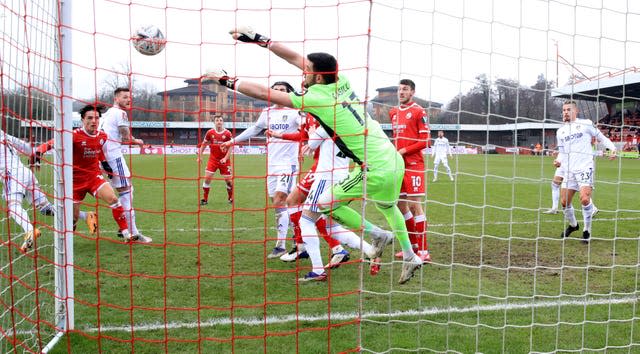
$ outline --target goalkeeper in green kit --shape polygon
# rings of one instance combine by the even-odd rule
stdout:
[[[371,236],[374,251],[368,257],[377,258],[382,254],[384,247],[393,240],[393,234],[378,227],[363,219],[359,213],[348,206],[349,202],[364,196],[375,203],[376,208],[383,214],[399,241],[403,252],[403,265],[399,283],[407,283],[423,263],[412,250],[403,216],[396,205],[404,173],[404,161],[378,123],[367,115],[363,104],[358,99],[346,77],[338,73],[338,64],[334,57],[326,53],[311,53],[305,57],[287,47],[253,31],[250,27],[239,27],[229,32],[233,38],[243,42],[255,43],[265,48],[303,71],[306,91],[302,94],[294,92],[289,93],[273,90],[267,86],[230,77],[224,70],[208,72],[205,76],[229,88],[251,97],[298,109],[312,115],[332,138],[342,154],[354,161],[357,165],[347,178],[321,194],[317,202],[322,212],[348,228],[359,229],[364,225],[365,232]]]

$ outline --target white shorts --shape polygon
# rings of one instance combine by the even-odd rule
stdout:
[[[111,181],[111,183],[114,188],[120,188],[127,187],[131,185],[131,174],[124,157],[118,157],[111,160],[106,160],[112,172],[108,174]]]
[[[554,174],[554,178],[557,177],[558,177],[562,178],[561,187],[561,188],[565,188],[567,187],[567,183],[568,177],[567,173],[564,167],[562,166],[558,167],[557,167]]]
[[[3,198],[7,201],[14,200],[20,202],[25,198],[29,204],[40,205],[47,197],[41,192],[39,184],[31,170],[23,166],[16,168],[11,168],[7,170],[6,175],[3,181]]]
[[[293,165],[288,168],[269,168],[269,174],[267,177],[267,183],[268,193],[269,197],[273,197],[276,192],[281,192],[286,194],[290,194],[293,188],[297,182],[297,166]]]
[[[305,201],[303,206],[303,210],[308,210],[314,212],[319,212],[320,209],[322,209],[319,202],[320,196],[324,193],[331,193],[331,189],[332,185],[331,181],[323,179],[315,179]],[[333,200],[333,198],[327,198],[327,196],[324,196],[323,200]]]
[[[563,179],[567,179],[567,173],[564,167],[562,166],[558,167],[557,167],[554,174],[554,177],[562,177]]]
[[[448,164],[448,160],[446,155],[444,156],[440,156],[436,155],[434,161],[434,165],[437,165],[441,163],[445,165],[446,167]]]
[[[589,168],[584,170],[579,171],[575,171],[568,173],[568,178],[566,178],[566,186],[567,187],[563,186],[564,188],[578,191],[583,187],[593,187],[593,172],[594,172],[593,168]]]

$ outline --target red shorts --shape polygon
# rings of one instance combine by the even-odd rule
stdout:
[[[424,196],[426,188],[425,178],[425,174],[424,165],[413,165],[406,169],[405,172],[401,189],[401,195],[410,196]]]
[[[95,196],[97,192],[104,184],[108,183],[102,175],[101,173],[96,175],[84,175],[78,178],[78,176],[74,176],[73,187],[73,198],[74,202],[78,203],[84,200],[87,193],[89,193],[94,196]]]
[[[315,178],[314,174],[317,167],[318,162],[319,161],[315,160],[313,165],[310,169],[305,175],[299,182],[296,187],[303,192],[304,192],[305,196],[308,194],[313,184]]]
[[[220,161],[215,159],[211,158],[208,161],[207,165],[206,172],[213,173],[214,173],[218,170],[219,170],[221,175],[224,176],[231,176],[232,174],[230,161],[227,161],[227,162],[223,164],[219,162]]]
[[[311,170],[306,173],[306,175],[300,181],[297,185],[297,188],[305,194],[305,196],[308,194],[313,184],[314,180],[314,172],[315,171]]]

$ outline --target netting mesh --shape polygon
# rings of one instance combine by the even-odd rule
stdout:
[[[199,1],[74,1],[72,22],[64,25],[73,32],[73,112],[89,102],[112,106],[116,87],[130,87],[133,107],[126,110],[132,135],[145,141],[141,146],[123,146],[124,160],[132,174],[134,218],[140,232],[154,239],[151,244],[129,243],[117,237],[118,228],[107,205],[87,195],[80,209],[97,212],[100,227],[93,236],[81,220],[74,236],[75,326],[55,349],[60,352],[445,352],[636,352],[638,347],[638,189],[638,159],[622,158],[612,161],[597,156],[595,203],[599,209],[589,244],[558,237],[567,225],[560,214],[543,214],[551,204],[550,183],[555,171],[549,154],[556,147],[555,132],[561,125],[562,98],[578,99],[582,117],[594,121],[622,150],[628,135],[636,145],[640,122],[635,80],[624,78],[625,90],[604,92],[607,80],[626,68],[631,74],[640,48],[640,8],[633,2],[506,0],[466,1]],[[268,144],[262,134],[236,145],[231,155],[233,198],[228,194],[225,179],[217,170],[206,184],[208,149],[199,163],[195,157],[217,114],[234,137],[254,125],[259,114],[272,104],[247,97],[200,77],[203,72],[220,67],[243,81],[271,85],[281,79],[300,89],[301,72],[267,50],[230,39],[227,30],[244,23],[304,54],[320,51],[333,53],[372,117],[391,135],[390,109],[398,105],[396,90],[400,79],[409,78],[417,82],[415,101],[427,110],[433,137],[441,129],[451,144],[451,181],[441,165],[437,182],[430,150],[425,151],[427,192],[424,204],[433,263],[424,266],[408,284],[398,285],[402,262],[393,256],[399,249],[397,242],[385,250],[380,274],[370,275],[370,263],[360,250],[348,248],[351,260],[327,272],[327,282],[300,282],[312,268],[306,258],[288,262],[268,258],[278,239],[278,214],[287,212],[268,195]],[[1,5],[2,130],[37,145],[52,137],[53,117],[60,112],[58,14],[62,1],[4,1]],[[53,218],[25,203],[30,219],[42,231],[36,249],[24,255],[17,251],[25,232],[12,220],[3,198],[0,264],[0,352],[40,352],[55,333]],[[143,25],[156,25],[168,40],[164,51],[154,56],[141,55],[131,45],[131,34]],[[35,175],[53,202],[54,172],[63,167],[48,157]],[[350,205],[375,224],[389,228],[370,200],[356,200]],[[299,181],[313,162],[305,157],[299,167]],[[588,95],[578,91],[585,80],[597,86]],[[327,263],[332,251],[321,240],[321,253]],[[289,232],[285,248],[294,246]],[[72,116],[76,128],[80,117]]]
[[[54,276],[54,249],[52,241],[53,217],[42,215],[34,205],[34,186],[20,179],[21,173],[8,164],[8,160],[4,158],[2,169],[4,197],[2,201],[2,252],[0,252],[1,277],[0,351],[7,353],[30,351],[46,345],[55,334],[56,286]],[[58,4],[53,1],[9,1],[2,4],[0,8],[2,42],[0,52],[0,78],[2,89],[0,104],[2,115],[2,131],[30,143],[37,143],[50,138],[53,119],[57,111],[55,101],[60,94],[56,71],[58,52]],[[24,187],[26,193],[22,206],[27,212],[16,217],[40,230],[42,242],[37,242],[37,253],[23,254],[18,251],[26,231],[11,220],[6,196],[11,194],[9,186],[17,183]],[[42,189],[51,201],[53,181],[51,168],[47,167],[35,176],[40,182]],[[1,146],[4,156],[13,155],[16,151],[6,139]],[[22,160],[26,164],[28,155],[24,155]]]

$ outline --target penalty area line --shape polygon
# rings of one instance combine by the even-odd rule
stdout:
[[[627,304],[636,302],[638,297],[626,297],[602,299],[582,299],[551,301],[523,302],[507,304],[499,304],[464,307],[449,307],[445,308],[437,307],[425,308],[421,310],[397,311],[392,313],[366,312],[360,316],[356,313],[331,313],[331,320],[343,321],[359,318],[364,319],[387,318],[397,318],[417,316],[434,316],[453,313],[461,314],[483,312],[507,311],[572,306],[591,306]],[[249,317],[239,317],[232,320],[227,318],[211,319],[199,323],[191,322],[177,322],[137,325],[133,327],[133,331],[149,331],[169,329],[188,329],[226,325],[241,325],[256,326],[265,324],[279,324],[298,321],[313,322],[329,320],[328,314],[310,315],[269,316],[265,318]],[[93,333],[98,332],[130,332],[132,329],[131,325],[116,326],[106,325],[99,328],[84,328],[85,332]]]
[[[181,233],[188,232],[247,232],[268,230],[272,231],[277,228],[271,226],[263,227],[247,227],[225,228],[221,227],[205,228],[192,228],[160,229],[144,229],[144,231],[151,233],[162,233],[166,231],[177,232]],[[565,222],[563,218],[559,218],[555,220],[541,220],[521,221],[517,220],[511,221],[496,221],[476,222],[462,222],[456,223],[455,226],[480,226],[488,224],[495,225],[508,225],[512,224],[525,225],[537,225],[542,223],[547,224],[562,224]],[[623,218],[596,218],[595,221],[607,221],[611,222],[616,221],[635,221],[640,220],[640,218],[630,217]],[[438,223],[436,224],[429,224],[429,228],[440,227],[451,227],[455,224],[448,223]],[[116,230],[116,229],[104,231],[107,232],[116,232]]]

